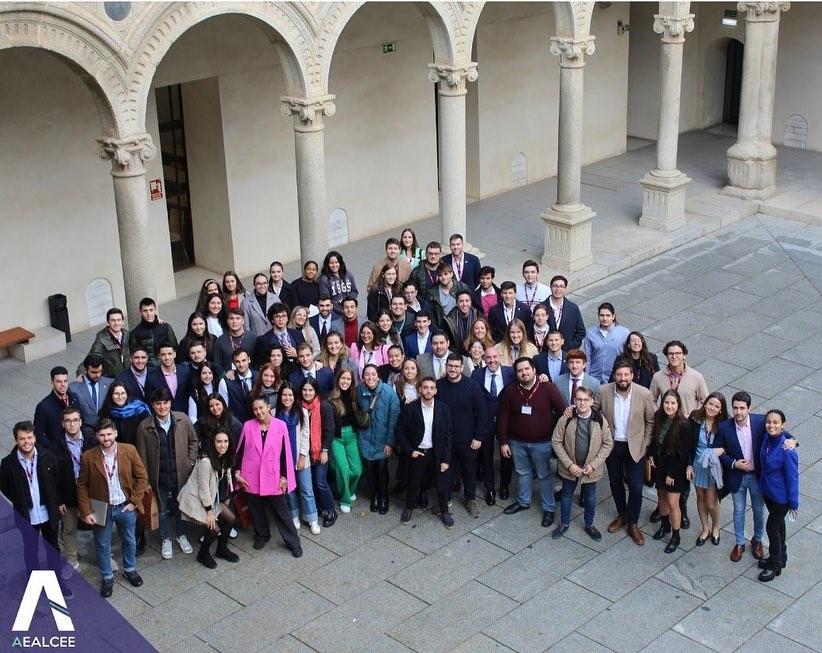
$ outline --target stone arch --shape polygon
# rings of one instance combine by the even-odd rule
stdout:
[[[345,27],[359,9],[367,3],[360,2],[338,2],[323,6],[328,8],[321,16],[318,39],[316,68],[312,71],[312,83],[319,88],[328,89],[331,64],[336,45]],[[419,9],[426,21],[431,35],[436,63],[451,64],[458,63],[456,33],[459,28],[460,7],[459,3],[451,2],[444,3],[414,2],[415,6]]]
[[[308,72],[314,56],[314,27],[312,18],[300,4],[284,2],[256,3],[209,3],[187,2],[160,5],[149,19],[150,24],[135,51],[126,108],[126,118],[130,126],[137,131],[144,125],[149,91],[157,68],[165,55],[182,34],[203,21],[223,15],[239,15],[247,17],[263,30],[279,56],[286,80],[288,94],[297,97],[306,97],[312,93]]]
[[[20,10],[19,6],[11,5],[6,8],[0,7],[0,49],[19,47],[45,50],[56,56],[79,76],[90,92],[96,105],[104,136],[120,135],[125,125],[120,109],[126,96],[125,69],[117,53],[117,46],[101,32],[92,27],[90,22],[81,23],[78,18],[51,5],[48,11],[33,5]]]

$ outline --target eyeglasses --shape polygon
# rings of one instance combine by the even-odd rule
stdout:
[[[82,420],[79,418],[65,418],[64,417],[63,422],[68,423],[74,423],[79,422]]]
[[[575,402],[580,402],[582,403],[591,402],[594,400],[590,397],[585,396],[583,397],[575,397]]]
[[[670,356],[682,356],[685,354],[681,351],[670,351],[665,355]]]

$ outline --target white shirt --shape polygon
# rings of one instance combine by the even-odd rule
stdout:
[[[124,493],[120,484],[118,458],[117,454],[115,449],[115,454],[110,456],[103,453],[104,467],[108,478],[109,492],[109,504],[115,506],[119,505],[126,502],[127,498]]]
[[[214,336],[215,338],[220,337],[223,333],[223,329],[220,323],[218,318],[209,315],[206,319],[208,332]]]
[[[432,400],[430,407],[426,406],[425,402],[420,400],[424,424],[424,433],[418,448],[423,449],[427,449],[432,447],[432,442],[434,406],[434,401]]]
[[[486,367],[486,372],[484,378],[484,386],[487,392],[491,393],[491,381],[492,377],[496,377],[496,387],[497,395],[498,397],[503,388],[503,383],[502,379],[501,368],[498,367],[497,371],[493,372]]]
[[[438,379],[445,377],[447,359],[449,354],[444,355],[446,356],[440,358],[432,355],[432,360],[434,371],[435,378]]]
[[[632,390],[630,388],[627,396],[623,398],[621,394],[615,391],[614,400],[614,441],[628,442],[629,436],[627,428],[630,410]]]
[[[430,336],[430,331],[427,331],[424,336],[420,336],[419,332],[417,333],[417,337],[418,351],[420,354],[424,353]]]
[[[17,454],[18,460],[23,468],[26,475],[33,507],[29,510],[29,517],[31,525],[37,525],[49,522],[48,509],[41,503],[41,499],[39,485],[39,480],[37,472],[37,462],[38,456],[36,450],[31,460],[26,459],[18,449]]]
[[[564,297],[558,305],[552,295],[549,300],[551,309],[552,309],[555,319],[556,327],[559,328],[561,321],[564,308]]]
[[[536,305],[543,302],[551,296],[550,288],[544,284],[537,282],[534,286],[525,282],[521,282],[516,284],[516,299],[526,304],[532,311]]]
[[[241,375],[235,371],[235,377],[241,379],[247,390],[247,392],[250,392],[252,388],[251,380],[252,376],[251,370],[247,371],[246,375]],[[227,382],[225,378],[220,380],[218,387],[218,392],[227,404],[229,403],[228,391],[227,386]]]

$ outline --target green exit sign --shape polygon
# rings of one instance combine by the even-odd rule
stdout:
[[[392,53],[397,51],[397,43],[395,42],[382,43],[382,50],[383,54]]]

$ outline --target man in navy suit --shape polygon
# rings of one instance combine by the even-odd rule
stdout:
[[[130,397],[144,401],[146,401],[145,387],[147,378],[147,371],[148,355],[145,348],[138,345],[136,348],[131,350],[130,359],[131,364],[124,371],[116,380],[124,384]]]
[[[460,282],[466,285],[470,291],[474,289],[479,285],[479,280],[481,264],[479,258],[474,255],[464,251],[464,240],[462,234],[452,234],[449,240],[450,254],[443,257],[442,262],[447,263],[453,270],[455,282]]]
[[[481,471],[486,490],[485,501],[490,507],[496,503],[494,457],[499,445],[495,441],[497,433],[497,415],[500,395],[505,387],[514,382],[515,374],[512,367],[499,365],[499,352],[494,347],[489,347],[484,354],[485,367],[475,369],[471,377],[480,388],[487,407],[488,430],[479,453],[478,467]],[[500,498],[504,500],[509,497],[508,487],[512,479],[513,465],[511,458],[501,458],[500,467]]]
[[[322,398],[327,398],[333,389],[334,383],[334,372],[330,369],[322,366],[316,362],[313,355],[313,351],[310,344],[304,342],[297,347],[297,356],[299,367],[290,374],[288,378],[289,382],[296,388],[300,386],[305,378],[311,377],[316,379],[319,389]]]
[[[586,329],[578,305],[565,297],[567,290],[567,279],[561,275],[555,275],[550,282],[551,296],[542,303],[548,308],[549,325],[550,329],[557,329],[562,333],[564,340],[564,350],[579,349],[586,334]]]
[[[85,371],[80,381],[75,381],[69,385],[69,391],[73,392],[78,398],[83,424],[92,428],[96,427],[98,420],[98,413],[107,395],[109,387],[113,379],[103,376],[103,358],[90,355],[84,359],[83,364]]]
[[[550,330],[546,337],[546,350],[534,357],[534,365],[538,375],[542,378],[542,374],[550,381],[555,384],[560,376],[567,373],[568,369],[563,349],[563,338],[561,332],[557,330]]]
[[[431,330],[430,332],[431,316],[427,311],[421,311],[416,314],[414,319],[416,331],[403,339],[404,350],[407,358],[411,358],[415,359],[419,354],[431,351]]]
[[[258,375],[255,370],[250,369],[250,356],[246,349],[240,348],[233,353],[234,370],[230,378],[226,374],[219,382],[218,391],[231,410],[233,416],[243,423],[253,417],[250,404],[251,392]]]
[[[147,397],[152,397],[158,389],[168,389],[173,398],[172,405],[172,410],[188,414],[188,401],[191,388],[191,369],[184,365],[177,365],[175,361],[176,355],[176,348],[169,343],[163,343],[159,349],[158,354],[160,367],[149,370],[147,375],[145,391]]]
[[[520,319],[525,325],[529,338],[533,340],[533,320],[531,310],[523,303],[516,300],[516,285],[510,281],[504,281],[500,287],[500,302],[490,309],[488,318],[491,328],[491,334],[494,341],[498,343],[503,339],[508,325],[513,319]]]
[[[733,515],[736,543],[730,555],[730,559],[735,562],[740,560],[745,550],[745,514],[747,493],[750,492],[751,504],[754,523],[754,534],[751,541],[753,558],[762,559],[764,555],[762,540],[765,528],[764,502],[759,488],[760,458],[759,454],[762,441],[765,436],[765,415],[750,413],[751,395],[743,390],[733,394],[732,403],[733,418],[720,423],[717,436],[713,446],[724,450],[720,457],[725,473],[724,483],[733,499]],[[792,448],[796,443],[786,443],[786,448]]]
[[[327,295],[323,295],[318,300],[318,307],[319,313],[309,318],[309,323],[318,335],[321,345],[329,332],[336,331],[342,335],[344,334],[344,327],[342,318],[333,311],[333,303],[331,298]]]
[[[287,307],[281,303],[276,303],[268,309],[268,316],[273,328],[255,340],[253,359],[257,368],[268,361],[271,346],[278,343],[282,345],[285,358],[292,363],[296,363],[298,345],[304,342],[303,334],[298,330],[287,328],[289,312]]]
[[[600,382],[592,376],[586,373],[587,357],[581,349],[574,349],[567,352],[565,363],[569,372],[561,374],[558,378],[552,380],[559,390],[565,404],[573,409],[571,398],[576,388],[585,386],[594,392],[594,402],[593,406],[594,410],[599,410],[599,402]]]
[[[51,369],[50,374],[52,387],[52,391],[36,405],[34,417],[34,430],[36,438],[40,445],[53,449],[59,438],[63,437],[62,410],[68,407],[79,407],[79,398],[69,389],[68,370],[62,366],[58,366]]]

